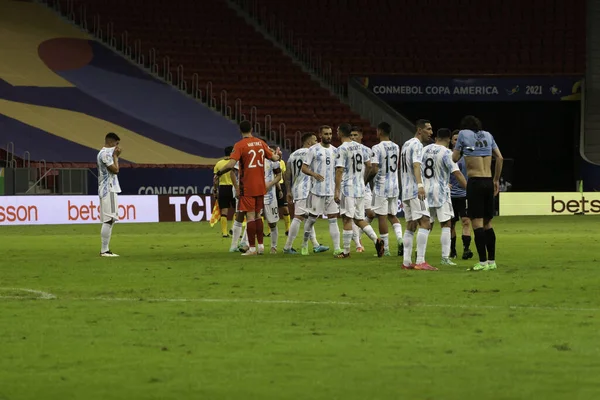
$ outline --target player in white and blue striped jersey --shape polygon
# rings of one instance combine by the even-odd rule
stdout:
[[[119,158],[121,151],[119,146],[120,140],[119,136],[111,132],[106,135],[104,147],[100,150],[97,156],[98,178],[98,192],[100,199],[100,221],[102,222],[101,235],[101,249],[100,256],[105,257],[118,257],[118,255],[111,252],[109,247],[114,223],[119,220],[118,203],[118,199],[117,194],[121,192],[118,176],[119,170]]]
[[[373,156],[371,161],[375,175],[373,179],[374,184],[373,193],[373,210],[378,217],[379,229],[380,236],[384,243],[384,255],[390,256],[389,243],[389,236],[388,221],[392,224],[397,240],[399,257],[403,254],[403,242],[401,225],[397,217],[398,209],[399,186],[398,177],[398,167],[400,159],[400,150],[398,145],[390,140],[391,126],[386,122],[381,122],[377,128],[377,136],[381,142],[372,148]]]
[[[301,138],[303,147],[293,152],[288,159],[286,171],[284,178],[286,187],[288,204],[294,204],[294,217],[291,223],[286,243],[283,250],[285,254],[297,254],[297,252],[292,246],[300,230],[300,225],[308,217],[309,213],[307,205],[307,199],[310,193],[311,185],[312,181],[311,177],[302,172],[302,167],[309,150],[317,141],[315,134],[311,132],[304,134]],[[311,229],[310,237],[313,247],[313,252],[317,253],[329,250],[329,247],[320,245],[316,238],[314,226]]]
[[[340,211],[343,221],[343,252],[335,256],[339,258],[346,258],[350,256],[350,247],[353,235],[352,226],[352,220],[363,230],[374,243],[376,248],[378,257],[382,257],[384,249],[383,240],[379,239],[372,228],[364,219],[364,205],[365,183],[369,181],[371,164],[369,159],[365,159],[365,154],[362,145],[351,140],[351,125],[343,124],[338,127],[338,135],[343,143],[337,150],[335,165],[336,169],[334,200],[340,204]]]
[[[401,161],[400,165],[401,175],[403,208],[407,225],[403,238],[404,256],[402,268],[407,269],[430,270],[438,270],[425,262],[425,254],[429,232],[431,227],[429,210],[422,177],[422,165],[423,143],[428,143],[432,135],[432,126],[428,120],[421,119],[416,122],[417,130],[415,136],[404,143],[401,150]],[[419,228],[417,236],[417,257],[416,264],[412,264],[412,251],[414,234],[418,226]]]
[[[281,167],[279,161],[273,161],[265,159],[265,165],[264,169],[266,192],[264,199],[264,206],[263,211],[264,217],[270,227],[271,233],[270,237],[271,243],[271,247],[270,254],[277,254],[278,235],[277,222],[279,221],[278,204],[278,193],[282,195],[281,190],[277,191],[277,186],[281,178]],[[275,153],[276,149],[271,146],[271,150]]]
[[[335,180],[335,164],[334,166],[336,148],[331,144],[332,140],[332,128],[328,126],[321,126],[318,131],[322,143],[312,146],[306,156],[302,170],[306,174],[312,177],[312,183],[310,193],[307,201],[307,205],[309,210],[309,217],[305,224],[303,244],[301,250],[302,255],[308,255],[308,240],[313,227],[318,217],[326,214],[329,222],[329,231],[333,242],[334,250],[334,255],[341,253],[340,244],[340,233],[337,221],[339,214],[339,207],[333,200]]]
[[[375,218],[375,214],[372,210],[372,190],[371,188],[372,182],[366,182],[365,187],[364,205],[365,211],[365,219],[368,224]],[[353,240],[356,245],[356,250],[360,253],[365,251],[361,241],[362,231],[353,221]],[[363,135],[362,128],[353,125],[351,135],[352,140],[358,143],[362,143]],[[369,147],[362,145],[365,159],[371,159],[373,155],[372,151]]]
[[[466,181],[458,167],[452,160],[452,153],[449,148],[451,137],[451,130],[444,128],[437,130],[435,143],[425,147],[423,151],[423,161],[422,165],[425,190],[430,211],[432,222],[436,219],[439,221],[441,228],[442,265],[457,265],[450,260],[451,238],[451,221],[454,216],[450,194],[450,175],[454,176],[461,187],[466,188]]]
[[[451,190],[451,197],[453,210],[455,215],[452,220],[451,229],[451,247],[450,258],[457,258],[456,243],[457,239],[456,232],[456,224],[460,219],[462,227],[462,233],[461,237],[463,245],[463,252],[462,259],[466,260],[473,257],[473,253],[470,249],[471,239],[471,224],[470,219],[467,214],[467,197],[466,190],[460,186],[455,177],[452,174],[450,178]],[[468,176],[464,157],[461,157],[457,162],[459,169],[468,181]],[[458,130],[454,130],[452,134],[451,148],[454,148],[458,138]]]
[[[453,158],[455,162],[464,156],[469,178],[467,190],[468,211],[474,231],[475,241],[480,262],[474,266],[472,270],[493,270],[497,268],[495,261],[496,238],[491,221],[495,212],[495,197],[499,191],[499,184],[503,163],[503,157],[491,133],[483,130],[479,119],[470,115],[461,119],[461,128],[453,154]],[[493,178],[491,168],[493,156],[496,162]]]

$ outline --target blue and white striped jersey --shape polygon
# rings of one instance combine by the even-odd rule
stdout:
[[[372,161],[373,159],[373,154],[372,149],[366,146],[361,144],[363,149],[364,158],[365,160],[368,159]],[[365,195],[367,194],[371,194],[371,188],[369,183],[365,184]]]
[[[344,142],[337,150],[335,167],[344,167],[340,191],[345,197],[362,198],[365,194],[365,163],[370,162],[370,158],[366,159],[368,152],[366,156],[362,144],[354,142]]]
[[[312,178],[302,172],[302,166],[310,148],[300,148],[292,153],[288,159],[287,164],[287,169],[291,172],[292,194],[294,201],[306,199],[309,196]]]
[[[277,162],[265,159],[264,176],[265,174],[265,183],[267,184],[275,179],[275,170],[280,169],[280,164],[278,160]],[[269,190],[268,190],[264,197],[264,205],[272,205],[273,201],[277,202],[276,185],[275,185]]]
[[[433,144],[426,146],[423,150],[423,154],[422,173],[425,191],[430,207],[440,207],[445,203],[450,201],[450,190],[449,186],[451,174],[459,169],[457,165],[452,160],[452,151],[445,147],[437,144]]]
[[[312,183],[310,191],[312,193],[319,196],[333,196],[335,188],[335,153],[336,149],[332,144],[327,148],[323,147],[319,142],[310,148],[304,161],[305,164],[314,172],[324,177],[324,181],[320,182],[311,177]]]
[[[454,198],[466,197],[466,189],[461,187],[458,182],[454,175],[450,175],[450,184],[452,185],[451,192],[451,197]],[[465,179],[468,179],[466,165],[466,163],[463,156],[457,163],[458,167],[461,172],[465,177]]]
[[[398,145],[391,141],[383,141],[373,147],[373,157],[371,161],[372,164],[377,164],[379,168],[377,174],[374,179],[374,192],[376,196],[388,198],[399,196],[399,186],[397,170],[400,157],[400,150]]]
[[[114,147],[110,148],[103,147],[97,155],[98,179],[98,193],[101,198],[105,198],[109,193],[109,192],[120,193],[121,191],[117,175],[109,171],[107,167],[114,164],[113,155],[115,149]]]
[[[407,201],[418,197],[418,185],[414,173],[413,164],[417,162],[422,163],[423,146],[420,140],[416,138],[411,138],[403,144],[401,151],[401,161],[400,165],[401,171],[402,197],[402,201]]]

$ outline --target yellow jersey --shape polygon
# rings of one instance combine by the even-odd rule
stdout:
[[[284,178],[286,170],[286,163],[282,160],[280,160],[280,164],[281,174],[282,177],[279,183],[282,184],[284,183]]]
[[[230,172],[224,174],[219,177],[219,186],[232,186],[233,184],[230,176]],[[221,169],[228,163],[229,163],[230,159],[223,159],[219,161],[216,164],[214,168],[214,172],[215,174]]]

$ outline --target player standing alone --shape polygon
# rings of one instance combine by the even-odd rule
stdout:
[[[266,190],[264,174],[265,160],[279,161],[279,156],[275,155],[264,141],[252,136],[252,127],[250,121],[242,121],[239,126],[243,138],[235,144],[229,162],[215,174],[219,177],[233,168],[239,160],[239,210],[241,214],[246,216],[249,250],[242,255],[264,254],[264,226],[260,214],[264,206],[264,197]],[[258,240],[258,251],[255,245]]]
[[[503,164],[503,158],[493,136],[488,132],[483,130],[479,119],[470,115],[464,117],[461,122],[461,130],[453,154],[453,161],[457,161],[464,155],[467,171],[469,178],[467,186],[468,213],[472,223],[479,258],[479,262],[471,269],[476,271],[485,270],[493,270],[497,268],[495,261],[496,238],[491,221],[494,215],[494,200],[499,191],[499,182]],[[492,156],[496,158],[495,171],[492,180],[491,166]]]
[[[450,258],[457,258],[456,243],[457,239],[456,232],[456,223],[461,219],[462,229],[462,234],[463,252],[462,259],[466,260],[473,257],[473,253],[470,249],[471,237],[471,223],[467,213],[467,206],[466,189],[461,187],[455,177],[452,174],[450,178],[451,190],[451,196],[452,206],[455,214],[451,224],[451,249]],[[464,157],[457,162],[459,169],[465,178],[468,179]],[[452,150],[455,146],[458,138],[458,130],[452,131]]]
[[[105,137],[105,145],[100,151],[97,156],[98,176],[98,192],[100,199],[100,219],[102,223],[101,234],[101,249],[100,256],[105,257],[118,257],[118,255],[111,252],[109,248],[112,232],[113,224],[118,221],[118,203],[117,194],[121,192],[117,175],[119,172],[119,157],[121,153],[119,146],[120,140],[119,136],[114,133],[108,133]]]
[[[398,245],[398,255],[402,254],[400,248],[403,244],[402,230],[401,225],[397,217],[398,209],[399,185],[397,170],[400,159],[400,150],[398,145],[390,140],[391,126],[385,122],[381,122],[377,128],[377,133],[380,143],[372,147],[373,157],[371,161],[375,175],[373,180],[374,184],[373,195],[374,195],[373,206],[373,210],[378,217],[380,238],[384,241],[384,255],[390,256],[389,243],[389,229],[386,219],[391,223],[394,230]]]
[[[427,145],[423,151],[423,174],[425,190],[430,211],[432,223],[436,218],[440,224],[441,230],[442,265],[457,265],[450,260],[451,244],[451,222],[454,216],[449,188],[450,176],[454,176],[461,187],[465,188],[467,183],[464,177],[457,166],[452,160],[452,151],[448,149],[451,138],[451,130],[444,128],[438,130],[434,144]]]
[[[429,121],[421,119],[416,122],[417,131],[415,137],[405,142],[401,151],[401,174],[403,207],[407,224],[403,239],[404,249],[403,269],[438,270],[425,262],[425,255],[429,233],[431,228],[429,208],[422,178],[422,165],[423,143],[429,143],[432,135],[432,127]],[[414,233],[419,226],[417,237],[417,254],[416,265],[411,262]]]
[[[337,149],[335,165],[336,169],[334,197],[335,202],[340,204],[340,213],[343,219],[343,252],[334,256],[338,258],[350,258],[350,248],[353,235],[352,224],[353,220],[375,244],[378,257],[382,257],[384,252],[384,243],[382,239],[378,238],[373,229],[365,220],[364,198],[365,190],[365,185],[369,177],[366,175],[370,169],[370,159],[365,160],[364,151],[361,144],[351,141],[351,125],[343,124],[338,127],[338,135],[342,142],[341,146]]]

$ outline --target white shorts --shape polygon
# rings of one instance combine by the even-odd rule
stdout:
[[[310,213],[309,212],[307,205],[307,199],[302,199],[298,200],[294,200],[294,215],[297,216],[306,216]]]
[[[391,215],[395,216],[398,212],[398,197],[390,197],[388,198],[375,195],[374,198],[372,210],[378,215],[384,216],[387,215]]]
[[[360,220],[365,220],[365,213],[364,198],[346,197],[342,195],[340,201],[340,214],[349,218]]]
[[[373,197],[372,192],[365,192],[364,200],[364,204],[365,210],[372,210],[373,208]]]
[[[109,223],[112,219],[115,223],[119,220],[118,211],[118,198],[117,193],[109,192],[107,196],[103,198],[100,198],[100,221],[104,223]]]
[[[320,196],[310,193],[307,202],[308,211],[309,211],[311,215],[317,215],[315,216],[338,214],[339,212],[339,208],[338,204],[334,200],[334,196]]]
[[[278,210],[278,205],[276,201],[274,201],[273,204],[265,204],[264,207],[264,217],[266,221],[270,224],[274,224],[278,222],[280,220]]]
[[[414,198],[407,201],[403,201],[403,206],[406,222],[416,221],[424,217],[430,217],[429,208],[428,204],[427,199],[421,200],[417,198]]]
[[[437,221],[442,223],[450,220],[454,217],[454,213],[451,201],[445,203],[440,207],[430,207],[431,221],[434,222],[437,217]]]

